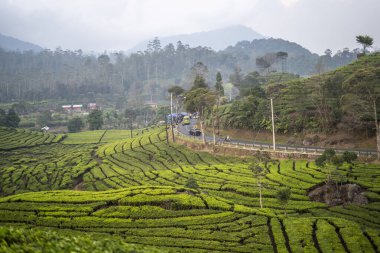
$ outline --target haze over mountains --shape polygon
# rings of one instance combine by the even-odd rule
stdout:
[[[185,46],[187,44],[191,47],[195,47],[200,46],[205,47],[209,47],[217,51],[225,49],[229,46],[233,46],[240,41],[251,41],[255,39],[263,39],[265,37],[248,27],[240,25],[237,25],[224,28],[208,31],[185,34],[163,37],[158,36],[161,42],[162,47],[170,43],[174,45],[180,40]],[[44,49],[37,45],[11,37],[0,34],[0,47],[8,51],[26,51],[30,50],[38,52]],[[146,50],[149,39],[141,42],[131,49],[126,48],[121,50],[131,53]],[[88,50],[85,48],[80,48],[85,52]],[[153,36],[151,40],[154,40]],[[53,51],[55,48],[51,48]],[[103,49],[107,51],[107,48]]]
[[[39,52],[43,50],[43,48],[39,46],[29,42],[24,41],[8,36],[1,34],[0,35],[0,48],[1,48],[7,51],[27,51],[31,50],[35,52]]]
[[[159,37],[162,47],[170,43],[174,45],[180,40],[183,44],[187,44],[191,47],[203,46],[204,47],[209,47],[217,51],[225,49],[229,46],[234,46],[237,42],[245,40],[250,41],[257,39],[261,39],[266,38],[252,29],[248,27],[240,25],[237,25],[224,28],[208,31],[177,35],[165,37]],[[131,49],[130,52],[144,51],[149,41],[148,40],[141,42]]]
[[[240,26],[235,26],[229,28],[192,35],[176,36],[165,38],[152,42],[151,50],[146,50],[147,43],[142,44],[141,52],[120,53],[116,51],[87,53],[85,47],[78,50],[67,50],[63,48],[56,48],[33,54],[22,52],[26,50],[41,51],[40,47],[11,38],[2,37],[6,43],[0,44],[5,50],[0,50],[0,65],[6,66],[6,70],[0,76],[0,83],[6,92],[0,95],[0,101],[9,101],[13,99],[35,99],[76,97],[80,94],[87,94],[91,92],[102,94],[121,94],[125,92],[142,102],[153,96],[157,101],[165,99],[168,84],[175,84],[188,89],[193,82],[192,69],[198,61],[204,64],[208,70],[207,83],[213,83],[217,71],[221,72],[224,80],[228,81],[231,74],[240,69],[243,75],[256,71],[265,74],[273,72],[290,73],[302,76],[308,76],[317,73],[316,67],[319,61],[319,72],[335,69],[356,59],[356,53],[343,50],[340,54],[319,56],[298,44],[281,39],[265,38],[254,38],[261,36],[250,29]],[[193,42],[210,43],[200,47],[195,44],[185,45]],[[286,58],[278,58],[278,53],[285,53]],[[225,49],[217,51],[210,49],[210,45],[217,49],[225,47]],[[170,42],[174,46],[165,46]],[[14,43],[12,48],[8,43]],[[20,73],[16,77],[13,73]],[[260,61],[266,63],[260,65]],[[182,42],[177,44],[178,39]],[[119,76],[123,79],[121,83]]]

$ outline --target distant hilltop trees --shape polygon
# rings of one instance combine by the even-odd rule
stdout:
[[[208,75],[204,77],[206,83],[213,83],[218,70],[225,80],[238,67],[244,73],[255,71],[278,72],[285,72],[292,73],[302,76],[318,73],[315,65],[320,64],[322,70],[326,71],[346,64],[354,60],[358,51],[345,49],[333,55],[330,49],[326,51],[326,55],[320,56],[312,53],[298,44],[279,39],[258,39],[251,41],[242,41],[223,50],[217,52],[208,47],[197,47],[193,48],[179,41],[175,45],[171,44],[162,46],[160,40],[157,38],[148,44],[146,50],[126,55],[121,52],[105,53],[97,56],[83,54],[82,50],[71,51],[58,48],[54,51],[46,50],[36,53],[30,51],[24,52],[11,52],[0,49],[0,103],[15,100],[69,99],[84,98],[91,101],[96,94],[120,97],[127,97],[128,101],[138,104],[147,101],[154,102],[165,99],[167,88],[171,85],[175,84],[187,89],[191,87],[194,78],[191,67],[197,62],[203,62],[208,68]]]

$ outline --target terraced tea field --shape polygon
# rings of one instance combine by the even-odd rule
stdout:
[[[41,132],[33,131],[22,129],[11,129],[0,127],[0,150],[10,150],[23,147],[31,147],[61,142],[63,138],[63,135],[45,134]]]
[[[369,203],[365,205],[349,205],[330,207],[323,203],[310,201],[307,195],[309,189],[324,182],[328,173],[336,167],[317,167],[312,161],[292,160],[271,161],[261,164],[266,173],[262,180],[262,199],[264,208],[260,208],[258,180],[250,169],[252,158],[242,159],[192,151],[173,143],[167,144],[164,128],[148,129],[131,139],[126,135],[118,140],[111,136],[108,143],[102,142],[108,133],[96,142],[91,141],[98,135],[84,137],[78,135],[81,144],[54,143],[27,148],[23,147],[1,151],[0,176],[1,191],[0,206],[0,221],[1,225],[48,228],[58,231],[71,231],[117,236],[125,242],[156,247],[160,250],[172,252],[373,252],[380,252],[380,166],[368,164],[344,165],[337,168],[338,173],[350,182],[362,186]],[[286,205],[277,199],[277,190],[287,187],[291,189],[291,197]],[[193,178],[199,187],[195,188],[184,187]]]

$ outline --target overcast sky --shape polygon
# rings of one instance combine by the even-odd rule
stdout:
[[[335,51],[347,47],[351,49],[359,47],[355,40],[355,35],[364,34],[372,36],[375,41],[374,47],[380,49],[380,0],[0,0],[0,33],[34,43],[47,48],[54,49],[59,46],[65,49],[82,49],[86,51],[126,50],[143,40],[157,37],[211,30],[238,24],[247,26],[267,37],[281,38],[298,43],[312,51],[321,54],[327,47]]]

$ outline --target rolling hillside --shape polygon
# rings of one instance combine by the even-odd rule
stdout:
[[[257,179],[250,166],[254,162],[252,158],[237,158],[192,151],[174,143],[166,143],[165,129],[157,127],[131,138],[100,144],[93,144],[93,138],[88,135],[82,139],[80,144],[53,143],[49,145],[5,151],[1,151],[0,176],[1,193],[0,204],[0,224],[7,226],[33,227],[37,229],[54,229],[59,236],[73,230],[80,240],[81,233],[99,235],[116,236],[124,242],[152,246],[164,251],[175,252],[328,252],[333,248],[337,252],[380,252],[380,195],[379,166],[368,164],[345,164],[336,168],[332,166],[318,167],[312,161],[298,160],[267,161],[259,164],[266,172],[262,179],[262,198],[263,208],[260,208],[260,193]],[[352,204],[328,206],[324,203],[311,201],[307,195],[310,189],[324,182],[331,171],[345,177],[348,182],[363,186],[363,194],[370,203],[363,205]],[[279,188],[291,190],[290,200],[285,204],[277,199]],[[36,235],[42,238],[44,234],[34,230]],[[2,247],[8,247],[3,241]]]

